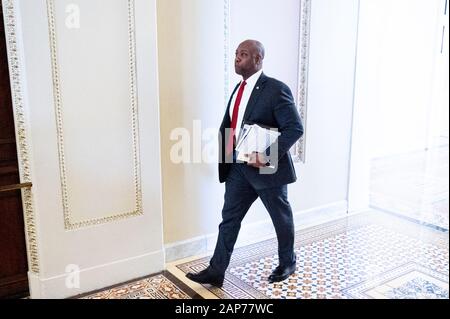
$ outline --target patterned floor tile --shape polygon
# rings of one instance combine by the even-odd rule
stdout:
[[[346,294],[353,298],[402,299],[449,299],[448,276],[413,262],[396,268],[366,281],[355,285],[345,290]]]
[[[198,297],[196,293],[192,291],[169,274],[163,273],[164,274],[159,274],[113,287],[81,296],[76,297],[79,299],[190,299]]]
[[[377,211],[366,213],[296,232],[295,250],[297,255],[297,269],[295,274],[281,283],[268,284],[268,276],[278,263],[276,238],[271,240],[237,249],[234,253],[226,274],[224,286],[220,289],[204,285],[205,288],[219,298],[279,298],[283,299],[360,298],[350,288],[373,282],[374,278],[386,276],[396,269],[403,269],[413,262],[421,266],[420,271],[432,278],[438,278],[440,286],[444,292],[432,295],[438,299],[448,293],[448,238],[447,234]],[[185,273],[205,268],[208,264],[210,256],[178,265],[178,269]],[[393,298],[400,295],[397,291],[388,296]],[[373,298],[377,295],[364,295],[364,298]],[[421,282],[416,280],[413,284],[417,285]]]

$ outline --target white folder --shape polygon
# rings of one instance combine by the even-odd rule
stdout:
[[[248,161],[248,155],[254,152],[263,153],[274,143],[281,134],[281,133],[271,129],[264,128],[256,124],[249,125],[245,124],[241,132],[238,142],[236,146],[237,155],[237,159],[241,161]]]

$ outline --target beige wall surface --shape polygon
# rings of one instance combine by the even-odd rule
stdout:
[[[216,141],[217,132],[224,112],[224,45],[223,26],[224,10],[222,1],[196,0],[166,0],[157,2],[158,14],[158,36],[160,83],[161,133],[161,148],[163,180],[164,238],[165,244],[201,235],[213,231],[217,224],[223,199],[223,186],[218,183],[217,164],[200,162],[196,157],[198,146],[193,145],[194,127],[201,123],[201,134],[209,128],[213,136],[206,136],[202,146],[206,146],[208,141]],[[186,128],[191,136],[189,163],[174,164],[170,158],[171,147],[177,142],[170,139],[171,133],[175,128]]]

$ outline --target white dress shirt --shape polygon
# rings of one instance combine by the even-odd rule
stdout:
[[[249,99],[258,79],[264,71],[260,70],[247,79],[246,82],[247,83],[244,89],[242,97],[239,108],[235,134],[237,141],[238,139],[242,123],[243,117],[245,113]],[[236,99],[238,90],[234,94],[230,105],[229,114],[231,120],[234,106]],[[244,81],[242,80],[240,84]]]

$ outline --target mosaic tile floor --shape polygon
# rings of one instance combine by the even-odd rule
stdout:
[[[235,250],[222,288],[217,288],[206,285],[196,290],[201,295],[208,298],[270,298],[301,299],[334,298],[350,299],[357,298],[448,298],[449,287],[448,282],[449,262],[448,257],[448,234],[380,211],[371,211],[296,232],[297,272],[282,283],[269,284],[267,278],[278,263],[277,256],[277,244],[275,239],[269,240]],[[189,282],[183,275],[190,271],[196,272],[206,267],[211,257],[206,257],[176,265],[171,271],[182,280]]]
[[[151,276],[130,282],[122,284],[96,292],[75,297],[78,299],[191,299],[202,298],[193,291],[170,274],[170,273],[165,272]]]
[[[447,140],[446,144],[428,151],[419,152],[374,160],[372,164],[371,179],[371,207],[400,215],[443,230],[449,230],[449,149]]]

